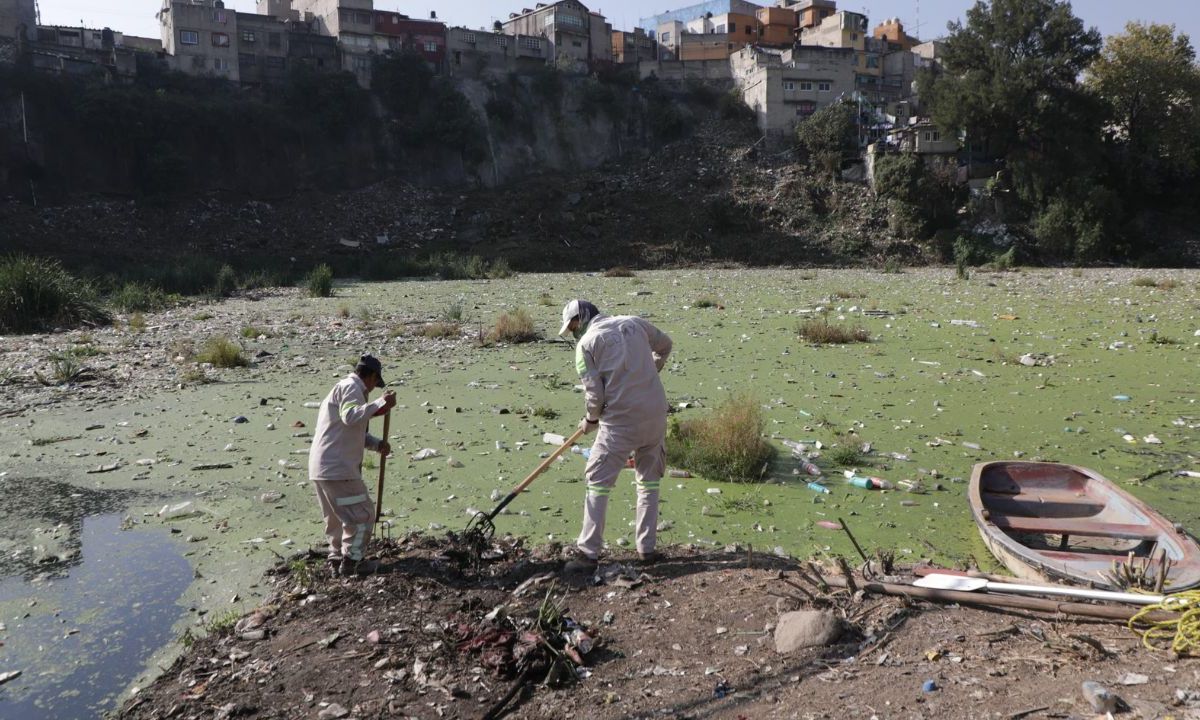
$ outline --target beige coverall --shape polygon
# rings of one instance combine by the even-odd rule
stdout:
[[[347,558],[356,562],[362,559],[365,547],[370,540],[375,519],[375,509],[361,474],[364,448],[377,449],[381,441],[367,432],[370,419],[383,409],[385,401],[382,396],[369,404],[366,399],[366,386],[357,375],[352,374],[336,385],[322,402],[309,456],[309,472],[325,522],[325,533],[329,542],[328,557],[332,560]]]
[[[660,482],[665,470],[665,436],[668,405],[659,374],[672,348],[671,338],[643,318],[628,316],[609,317],[602,314],[592,320],[577,346],[576,363],[585,389],[587,417],[600,420],[600,427],[585,471],[587,490],[582,529],[576,545],[588,556],[596,559],[602,547],[608,498],[631,452],[635,455],[637,490],[636,546],[639,552],[648,553],[655,549]]]

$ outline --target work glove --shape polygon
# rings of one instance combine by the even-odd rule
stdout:
[[[585,418],[581,420],[576,430],[582,430],[584,435],[588,435],[597,431],[599,424],[599,420],[591,420],[585,417]]]

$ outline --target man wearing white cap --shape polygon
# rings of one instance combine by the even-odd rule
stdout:
[[[636,544],[640,559],[649,563],[658,558],[655,551],[660,481],[665,470],[665,439],[668,404],[659,375],[672,349],[671,338],[642,317],[630,316],[606,316],[586,300],[572,300],[563,308],[560,336],[571,333],[576,340],[576,366],[585,390],[585,416],[579,426],[589,433],[599,430],[585,470],[587,488],[582,529],[575,547],[567,549],[571,559],[566,568],[571,572],[594,570],[601,549],[609,495],[631,452],[634,456],[638,493],[636,527]]]

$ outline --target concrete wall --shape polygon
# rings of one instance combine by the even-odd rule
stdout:
[[[602,29],[594,35],[591,27],[594,16],[585,5],[574,0],[562,0],[503,21],[503,33],[510,35],[544,36],[550,44],[549,55],[557,63],[587,63],[593,58],[592,41],[597,39],[603,46],[611,48],[611,41]],[[612,53],[610,49],[602,52]]]
[[[726,81],[732,81],[729,59],[703,60],[691,61],[665,60],[641,62],[637,64],[638,76],[644,79],[653,76],[663,81],[672,82],[682,82],[689,79],[715,82]]]
[[[755,48],[745,48],[733,54],[730,59],[731,73],[747,105],[755,112],[760,130],[770,138],[777,140],[790,135],[798,122],[817,110],[834,102],[842,95],[853,91],[855,79],[855,52],[851,49],[808,47],[798,47],[793,50],[769,53]]]
[[[0,0],[0,38],[15,39],[19,28],[24,25],[26,33],[25,39],[32,40],[36,38],[36,23],[35,0]]]
[[[548,39],[540,36],[513,36],[503,33],[493,33],[457,27],[447,29],[447,47],[446,64],[447,72],[453,77],[478,78],[488,76],[496,77],[545,65],[549,57],[550,45]]]

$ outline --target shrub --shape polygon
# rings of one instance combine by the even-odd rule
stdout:
[[[796,126],[797,143],[811,165],[836,178],[847,159],[856,159],[858,155],[858,133],[855,117],[855,107],[849,103],[834,103],[819,110]]]
[[[242,326],[240,333],[243,338],[248,339],[255,339],[261,336],[272,337],[273,335],[269,330],[252,325]]]
[[[859,465],[862,460],[862,454],[858,448],[851,446],[840,446],[830,450],[825,456],[829,460],[834,464],[843,467],[853,467]]]
[[[199,363],[207,363],[220,368],[230,368],[245,367],[250,364],[238,344],[224,337],[209,338],[195,356],[194,360]]]
[[[461,300],[457,300],[444,308],[441,314],[441,321],[452,323],[460,323],[465,321],[466,317],[466,313],[464,304]]]
[[[236,272],[230,265],[226,264],[221,267],[217,274],[212,292],[219,297],[230,297],[238,288],[238,280]]]
[[[56,260],[22,255],[10,255],[0,260],[0,333],[29,333],[61,326],[74,326],[82,324],[107,324],[112,318],[99,302],[92,285],[72,275]]]
[[[722,119],[735,122],[753,122],[756,118],[755,112],[747,105],[740,90],[733,89],[721,95],[718,101],[718,110]]]
[[[796,331],[800,338],[809,342],[820,344],[834,344],[865,343],[870,341],[869,333],[865,328],[859,327],[848,328],[843,326],[830,324],[825,320],[811,319],[800,324]]]
[[[64,384],[83,380],[89,378],[89,369],[80,363],[78,358],[70,353],[52,353],[48,358],[51,365],[51,376],[57,383]]]
[[[705,295],[698,298],[694,303],[694,307],[702,309],[715,308],[720,307],[720,303],[718,298],[712,295]]]
[[[173,299],[166,294],[163,290],[147,283],[135,282],[126,282],[108,297],[108,303],[117,310],[127,313],[136,312],[152,312],[168,307],[173,304]]]
[[[487,271],[487,277],[491,279],[505,279],[513,277],[516,273],[511,267],[506,258],[500,258],[493,261]]]
[[[318,297],[327,298],[333,296],[333,270],[326,264],[322,264],[315,268],[306,278],[306,283],[310,297]]]
[[[613,278],[622,278],[635,277],[635,273],[630,269],[624,266],[619,266],[606,270],[603,274],[604,277]]]
[[[147,326],[144,316],[141,312],[135,312],[128,318],[128,326],[131,331],[137,333],[143,332]]]
[[[542,293],[539,297],[538,301],[540,306],[550,307],[556,304],[553,298],[547,293]]]
[[[762,439],[765,423],[759,403],[749,396],[736,396],[728,399],[713,411],[698,419],[683,421],[672,420],[667,443],[667,455],[669,463],[709,478],[745,482],[759,480],[763,475],[764,468],[774,457],[776,448]]]
[[[536,341],[539,337],[534,327],[532,318],[528,312],[522,308],[516,308],[502,313],[497,319],[490,338],[494,342],[521,343]]]

